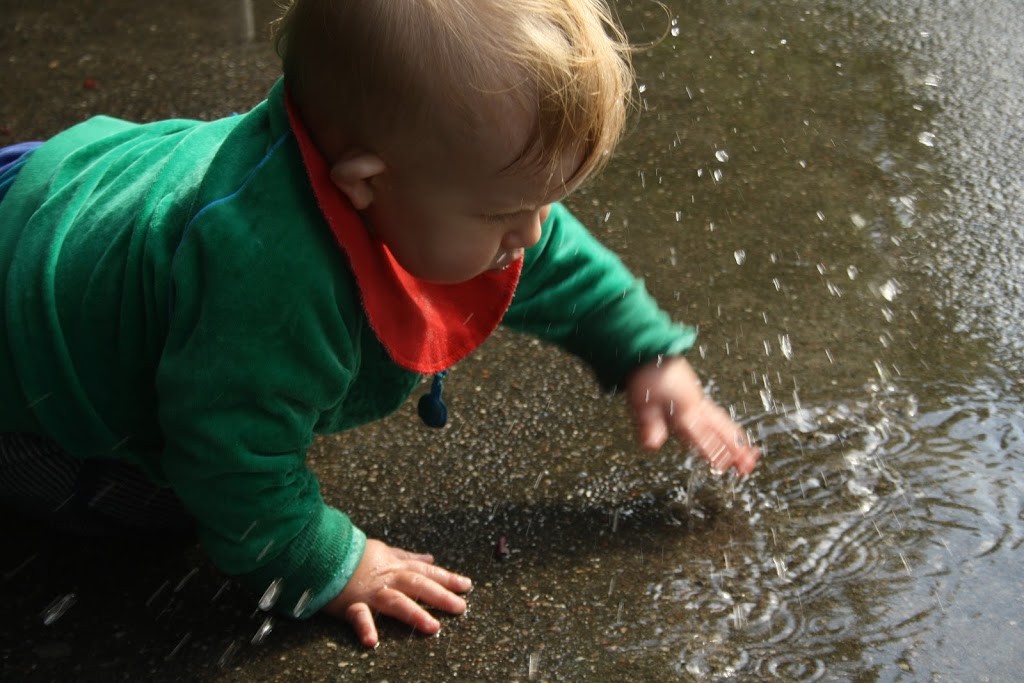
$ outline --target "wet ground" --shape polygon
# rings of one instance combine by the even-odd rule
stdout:
[[[583,366],[524,338],[500,334],[454,372],[446,386],[454,421],[440,434],[420,426],[410,405],[380,425],[319,441],[310,457],[326,494],[371,534],[432,553],[475,579],[468,616],[446,620],[439,638],[421,638],[391,623],[378,650],[363,651],[344,626],[324,619],[266,624],[254,597],[217,574],[188,539],[131,548],[46,536],[19,520],[4,518],[1,563],[0,680],[753,680],[1017,680],[1024,580],[1018,568],[1024,534],[1021,288],[1022,23],[1012,1],[907,0],[666,2],[671,16],[642,1],[616,4],[636,42],[665,37],[636,55],[642,112],[621,151],[601,179],[570,199],[570,206],[639,273],[672,314],[702,327],[693,362],[766,449],[758,474],[743,483],[694,476],[685,449],[645,455],[633,445],[622,404],[598,393]],[[223,116],[253,106],[274,82],[277,64],[265,41],[247,41],[241,2],[184,0],[141,5],[123,0],[0,0],[7,21],[0,35],[0,59],[6,60],[0,143],[46,136],[95,112],[135,119]],[[258,0],[255,24],[265,25],[275,3]],[[493,547],[504,536],[511,554],[498,560]]]

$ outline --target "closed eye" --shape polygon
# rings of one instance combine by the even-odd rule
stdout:
[[[514,212],[494,214],[484,214],[482,217],[485,221],[494,223],[507,222],[512,220],[519,216],[525,212],[519,211]]]

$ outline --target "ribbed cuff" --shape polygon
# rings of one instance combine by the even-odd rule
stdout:
[[[364,532],[353,525],[348,549],[338,570],[333,577],[321,591],[314,596],[310,596],[307,600],[300,600],[295,609],[292,616],[299,619],[307,619],[316,613],[342,591],[354,573],[364,553],[367,539]]]

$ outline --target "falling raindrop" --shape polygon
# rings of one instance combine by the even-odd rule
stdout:
[[[58,597],[48,605],[42,614],[43,625],[50,626],[63,616],[76,602],[77,598],[76,594],[72,592]]]
[[[680,35],[680,28],[678,25],[678,19],[671,19],[671,25],[670,32],[673,37],[676,37]]]
[[[259,602],[259,608],[263,611],[268,611],[273,608],[281,594],[282,582],[280,578],[271,582]]]
[[[858,277],[859,271],[857,267],[853,265],[849,265],[847,269],[847,274],[850,280],[854,280]]]
[[[853,213],[849,216],[851,221],[854,226],[859,229],[863,229],[868,224],[867,220],[857,213]]]
[[[715,152],[715,156],[718,161],[724,163],[728,161],[729,157],[728,153],[724,150],[718,150]]]
[[[235,654],[239,649],[240,647],[237,640],[230,643],[218,660],[218,667],[225,668],[230,664],[233,659]]]
[[[312,595],[310,591],[306,589],[300,596],[293,610],[293,615],[297,618],[301,617],[312,599]]]
[[[792,344],[788,334],[778,336],[779,344],[781,351],[787,360],[791,360],[793,356]]]
[[[934,147],[936,137],[934,133],[925,131],[919,134],[917,139],[919,143],[928,147]]]
[[[712,172],[712,178],[716,183],[721,181],[724,175],[723,171],[720,169],[714,169]]]
[[[263,642],[272,630],[273,628],[273,618],[268,616],[259,627],[251,640],[251,645],[257,645]]]
[[[746,254],[745,250],[741,249],[737,249],[734,253],[735,262],[739,265],[744,265],[746,258]]]
[[[187,632],[168,655],[167,655],[165,659],[168,660],[172,659],[189,641],[192,635],[191,632]]]
[[[786,580],[787,578],[788,569],[785,560],[780,557],[776,556],[772,558],[777,573],[780,579]]]
[[[539,673],[541,661],[541,654],[538,650],[530,653],[528,661],[528,680],[535,680]]]
[[[879,288],[880,295],[887,301],[892,302],[900,292],[899,284],[895,280],[890,279]]]

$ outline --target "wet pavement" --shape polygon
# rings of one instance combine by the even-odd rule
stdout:
[[[467,616],[444,620],[440,637],[424,638],[387,623],[378,650],[363,651],[345,626],[326,619],[266,622],[255,597],[218,574],[189,539],[159,539],[133,548],[46,535],[22,520],[4,516],[0,560],[0,680],[696,680],[1015,680],[1022,660],[1020,546],[1024,541],[1021,295],[1022,72],[1024,26],[1011,0],[977,4],[954,0],[822,2],[807,0],[666,2],[670,17],[650,3],[620,0],[616,5],[636,42],[664,37],[636,55],[642,114],[602,178],[570,198],[569,204],[644,280],[672,314],[702,328],[693,363],[766,448],[759,472],[745,483],[704,477],[678,446],[650,455],[635,448],[622,403],[599,393],[582,364],[527,339],[502,332],[456,369],[445,385],[453,422],[443,433],[421,427],[410,404],[381,424],[319,441],[309,456],[329,500],[346,510],[368,533],[405,547],[427,550],[476,581]],[[8,21],[0,36],[0,59],[6,60],[0,144],[45,136],[97,112],[135,119],[226,116],[258,103],[277,75],[276,61],[265,40],[247,41],[242,2],[87,0],[0,0]],[[256,26],[263,27],[275,9],[273,0],[256,1]]]

